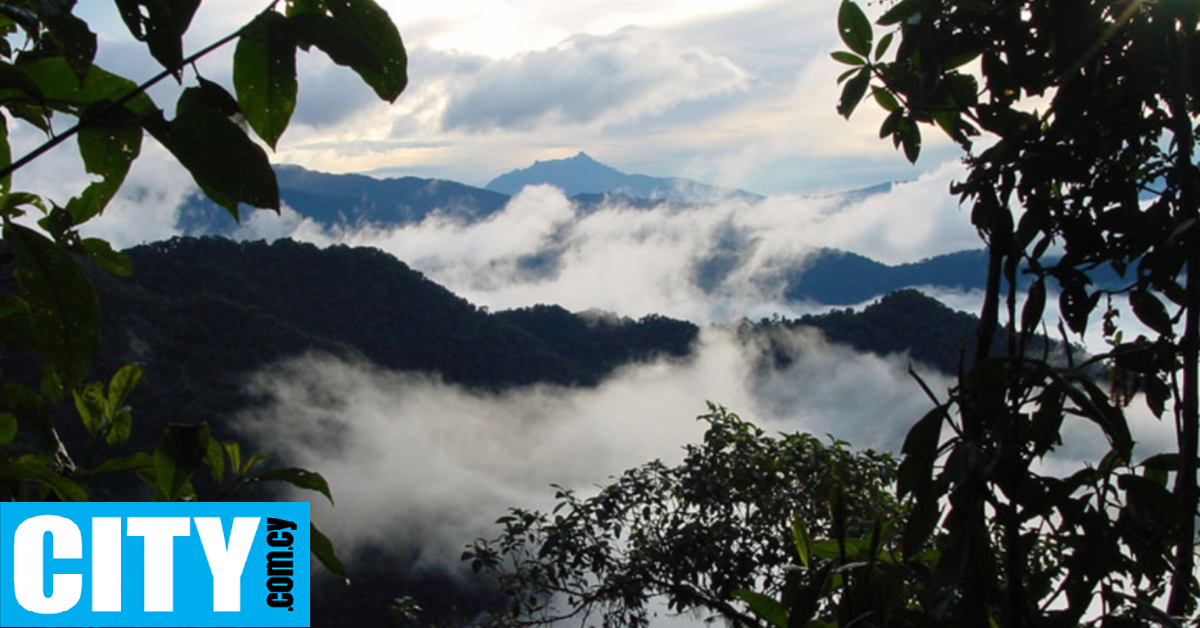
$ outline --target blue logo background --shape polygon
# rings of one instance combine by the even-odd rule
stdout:
[[[82,503],[0,502],[0,626],[193,626],[210,627],[309,626],[310,574],[310,523],[308,502],[238,503]],[[240,612],[213,612],[213,577],[194,521],[189,521],[191,535],[174,538],[173,612],[145,612],[144,607],[144,537],[128,535],[127,517],[220,517],[227,545],[235,516],[260,518],[241,577]],[[50,596],[53,574],[83,574],[82,596],[73,608],[58,614],[39,614],[28,611],[17,602],[14,584],[16,578],[28,577],[15,573],[13,553],[16,529],[22,522],[40,515],[56,515],[72,520],[79,529],[83,544],[81,559],[52,559],[51,535],[43,535],[44,593]],[[92,521],[93,517],[121,517],[121,612],[92,612]],[[288,547],[276,548],[267,544],[268,517],[286,520],[296,524],[292,549],[292,595],[295,601],[290,609],[267,606],[266,554],[271,551],[287,551]]]

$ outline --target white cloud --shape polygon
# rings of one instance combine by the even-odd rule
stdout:
[[[498,214],[468,225],[436,213],[421,223],[396,228],[324,231],[310,221],[286,222],[271,235],[288,235],[324,246],[336,242],[384,249],[470,301],[496,309],[518,307],[540,302],[560,304],[574,311],[599,308],[634,317],[653,312],[700,322],[807,312],[812,306],[783,302],[784,273],[801,265],[808,254],[825,246],[850,250],[895,263],[980,246],[972,226],[947,189],[950,181],[961,174],[960,165],[948,164],[913,182],[894,186],[890,193],[858,198],[834,196],[822,198],[791,196],[770,199],[756,204],[733,200],[685,208],[665,204],[651,209],[628,207],[616,201],[588,211],[573,206],[558,190],[548,187],[528,188]],[[698,281],[702,269],[709,269],[704,281]]]
[[[745,89],[749,76],[727,58],[715,57],[699,49],[672,49],[659,42],[652,33],[635,29],[625,29],[607,36],[574,36],[556,47],[486,64],[473,75],[452,84],[443,119],[443,128],[482,131],[498,128],[525,130],[565,124],[600,124],[633,120],[663,112],[682,102],[701,99]]]
[[[762,378],[755,373],[756,348],[741,346],[728,331],[708,330],[692,360],[627,366],[595,389],[536,386],[495,393],[470,391],[420,375],[388,372],[363,364],[347,364],[330,358],[309,357],[266,369],[255,377],[253,387],[267,403],[237,420],[250,436],[270,450],[281,451],[287,463],[319,469],[331,483],[338,506],[331,513],[313,503],[322,527],[346,547],[357,541],[420,542],[425,560],[453,566],[464,543],[491,530],[491,522],[509,506],[546,506],[553,482],[585,490],[632,466],[655,459],[678,463],[683,445],[698,441],[705,426],[693,418],[705,411],[705,399],[722,404],[769,429],[830,434],[866,446],[896,449],[905,425],[924,414],[929,403],[905,372],[903,362],[856,354],[807,333],[792,333],[787,341],[798,359],[788,370]],[[873,382],[866,395],[861,382]]]

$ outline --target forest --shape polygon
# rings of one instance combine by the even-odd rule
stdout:
[[[878,136],[916,163],[928,132],[944,135],[961,151],[967,174],[952,187],[986,247],[982,306],[976,318],[942,308],[909,291],[892,294],[861,311],[743,324],[742,337],[802,326],[818,328],[831,341],[886,355],[902,350],[954,382],[938,389],[926,370],[909,369],[931,409],[913,418],[898,457],[804,434],[771,434],[715,402],[701,418],[706,432],[676,466],[650,460],[586,494],[558,485],[549,513],[515,504],[495,522],[495,536],[464,540],[463,566],[483,578],[463,582],[447,573],[375,587],[341,588],[352,566],[314,526],[312,558],[335,577],[313,592],[316,624],[650,626],[660,611],[744,627],[901,626],[1196,626],[1200,589],[1196,567],[1200,422],[1200,169],[1195,152],[1200,112],[1200,2],[898,0],[884,2],[873,19],[853,0],[843,0],[837,12],[841,97],[829,106],[848,119],[868,100],[886,112]],[[686,360],[699,329],[655,314],[634,321],[581,317],[551,305],[486,313],[377,250],[183,238],[122,251],[83,232],[119,191],[148,134],[182,165],[209,199],[237,219],[247,207],[280,210],[279,187],[268,154],[288,128],[297,100],[297,52],[317,52],[359,77],[381,101],[394,102],[408,85],[408,53],[390,16],[372,0],[276,0],[229,36],[185,56],[184,36],[201,1],[115,0],[122,22],[162,69],[140,84],[96,65],[97,35],[69,1],[5,0],[0,6],[0,105],[6,113],[0,152],[0,366],[0,499],[73,501],[138,497],[155,501],[254,498],[286,485],[335,500],[320,470],[278,466],[224,432],[220,421],[246,400],[236,374],[306,350],[371,361],[390,368],[434,371],[451,382],[491,390],[543,381],[586,388],[622,366],[650,360]],[[71,140],[90,178],[65,204],[15,186],[24,167]],[[1043,468],[1076,422],[1101,434],[1108,451],[1061,474]],[[1129,415],[1141,406],[1173,428],[1174,449],[1137,453]],[[233,93],[193,71],[196,60],[230,44]],[[1109,350],[1089,356],[1076,348],[1083,331],[1102,320]],[[150,89],[167,79],[186,84],[173,108],[161,109]],[[42,134],[42,144],[15,157],[9,140],[18,126]],[[1151,333],[1128,338],[1116,311],[1123,302]],[[768,342],[762,368],[787,362]],[[378,551],[363,569],[383,569],[388,556]]]

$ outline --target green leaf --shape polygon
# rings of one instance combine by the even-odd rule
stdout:
[[[66,11],[61,11],[53,14],[44,16],[46,24],[49,28],[49,36],[55,42],[79,81],[83,81],[94,60],[97,47],[96,35],[90,30],[86,22]]]
[[[187,30],[201,0],[116,0],[117,7],[131,34],[138,40],[147,44],[153,57],[167,69],[178,75],[183,63],[183,44],[182,37]]]
[[[744,602],[751,611],[760,619],[777,628],[787,628],[787,612],[779,602],[770,597],[760,593],[746,590],[738,590],[733,593],[734,597]]]
[[[228,210],[234,218],[238,218],[238,204],[243,203],[263,208],[279,210],[279,193],[275,176],[265,152],[247,137],[239,127],[219,111],[203,103],[200,88],[188,88],[181,97],[177,115],[170,123],[159,117],[146,119],[146,127],[179,161],[190,173],[208,197]]]
[[[34,339],[49,370],[53,371],[59,381],[58,397],[84,380],[99,342],[99,304],[91,283],[73,258],[65,250],[29,228],[8,222],[4,228],[4,239],[16,256],[15,273],[22,296],[29,305]]]
[[[112,377],[108,385],[107,403],[110,414],[114,414],[124,406],[129,395],[139,382],[144,370],[137,364],[125,364]]]
[[[19,216],[25,214],[20,208],[28,206],[33,207],[44,214],[48,213],[48,204],[43,198],[34,194],[22,192],[11,192],[4,200],[3,208],[0,211],[4,216]]]
[[[63,57],[49,57],[25,63],[21,63],[16,66],[38,87],[44,100],[56,109],[81,114],[93,105],[103,102],[115,102],[136,90],[136,84],[126,78],[110,73],[95,65],[90,66],[82,82],[78,81],[72,69]],[[157,109],[150,97],[143,93],[131,99],[124,107],[139,117],[151,114]]]
[[[268,471],[253,478],[251,482],[279,481],[287,483],[299,488],[321,492],[333,505],[334,501],[327,483],[321,474],[297,468],[284,468]]]
[[[870,22],[859,6],[850,0],[843,0],[838,12],[838,28],[842,41],[853,51],[863,57],[871,55],[873,34]]]
[[[903,109],[898,109],[891,112],[885,119],[880,128],[879,135],[880,139],[884,139],[896,133],[903,119]]]
[[[861,66],[866,64],[866,60],[863,58],[855,54],[843,51],[837,51],[830,54],[834,60],[847,65],[856,66]]]
[[[155,494],[155,501],[172,501],[189,493],[187,489],[190,479],[203,463],[208,452],[209,429],[207,425],[184,425],[174,424],[165,427],[154,455],[154,467],[156,479]]]
[[[12,295],[0,295],[0,345],[9,350],[26,350],[33,349],[35,345],[33,338],[32,326],[28,304],[18,296]]]
[[[102,385],[98,383],[91,383],[81,389],[72,390],[72,394],[76,408],[83,424],[89,435],[95,437],[97,432],[104,429],[108,414],[106,410]]]
[[[310,522],[310,550],[328,571],[342,578],[346,578],[346,571],[344,565],[336,555],[332,543],[314,524]]]
[[[0,460],[0,480],[12,480],[37,483],[53,491],[62,502],[85,502],[89,500],[83,488],[74,482],[53,472],[44,458],[32,456],[25,456],[17,460]]]
[[[17,384],[10,383],[0,386],[0,409],[11,411],[22,419],[30,421],[41,430],[46,443],[47,449],[52,449],[56,438],[47,407],[45,399],[27,387]]]
[[[918,160],[922,145],[921,131],[918,124],[908,124],[901,135],[901,140],[906,158],[913,164]]]
[[[222,444],[228,458],[230,467],[235,473],[239,473],[241,469],[241,453],[240,444],[235,441],[229,441]]]
[[[132,262],[128,254],[113,249],[110,243],[98,238],[85,238],[82,242],[83,250],[93,262],[112,275],[120,277],[130,277],[133,271]]]
[[[244,476],[248,474],[256,465],[268,459],[267,455],[261,454],[254,454],[248,459],[246,461],[244,465],[240,470],[240,474]]]
[[[308,13],[318,13],[323,14],[326,9],[322,0],[286,0],[286,15],[290,17]]]
[[[132,412],[127,408],[122,408],[115,413],[112,419],[112,423],[109,429],[105,435],[105,442],[110,445],[113,445],[125,442],[130,438],[132,431]]]
[[[809,568],[812,554],[813,541],[802,518],[798,515],[793,517],[792,531],[793,541],[799,555],[800,560],[804,567]]]
[[[297,89],[295,51],[296,43],[292,36],[287,18],[273,10],[261,14],[244,29],[237,45],[234,57],[233,79],[238,103],[252,129],[274,150],[280,137],[288,125],[296,104]]]
[[[372,52],[379,68],[358,64],[350,66],[376,93],[381,99],[392,102],[402,93],[407,84],[407,56],[399,32],[387,12],[372,0],[326,0],[326,4],[335,20],[354,37],[365,44]]]
[[[890,32],[883,36],[876,46],[874,54],[874,61],[879,62],[889,49],[894,37],[895,32]]]
[[[837,108],[838,113],[848,120],[865,95],[871,78],[868,68],[863,68],[852,78],[844,84],[843,90]]]
[[[288,20],[297,45],[307,51],[313,45],[326,53],[336,64],[348,67],[360,66],[378,72],[383,70],[382,64],[371,49],[363,42],[357,39],[338,22],[322,11],[318,13],[303,12],[294,15],[290,14]]]
[[[153,455],[143,452],[138,452],[127,457],[106,460],[92,469],[83,473],[90,477],[147,470],[153,468],[155,463]]]
[[[1170,337],[1174,335],[1171,318],[1162,302],[1155,296],[1146,290],[1136,290],[1129,295],[1129,300],[1135,314],[1140,321],[1161,335]]]
[[[77,137],[80,153],[88,173],[102,177],[101,181],[91,184],[75,207],[67,205],[73,221],[77,225],[102,212],[117,192],[127,176],[132,163],[140,153],[143,133],[136,118],[129,110],[122,109],[99,118],[97,114],[84,113],[84,118],[92,121],[81,129]],[[108,107],[107,101],[89,107],[89,112]]]
[[[885,89],[874,85],[872,89],[873,96],[877,103],[886,111],[890,113],[900,109],[900,105],[892,93]]]
[[[210,438],[207,444],[207,448],[206,461],[210,468],[214,477],[218,484],[223,483],[225,472],[225,465],[224,450],[221,443],[216,438]]]
[[[918,14],[924,0],[902,0],[901,2],[893,6],[880,17],[878,24],[885,26],[895,25],[908,20],[913,16]]]
[[[0,414],[0,445],[5,445],[13,441],[17,432],[18,427],[15,415],[5,412]]]

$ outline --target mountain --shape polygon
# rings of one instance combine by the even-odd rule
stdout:
[[[142,362],[158,381],[175,383],[170,387],[147,386],[139,404],[189,422],[226,416],[247,399],[241,387],[247,374],[277,360],[316,350],[365,361],[390,369],[436,374],[445,381],[488,390],[533,383],[592,386],[620,365],[657,357],[687,355],[698,331],[694,324],[657,317],[589,322],[557,307],[493,314],[480,309],[378,249],[336,246],[325,249],[288,240],[245,243],[216,238],[178,238],[128,250],[136,271],[128,280],[96,276],[105,333],[98,372],[128,361]]]
[[[537,162],[530,167],[509,172],[498,177],[487,184],[486,189],[510,195],[518,194],[525,186],[547,184],[560,188],[569,197],[585,194],[600,194],[613,193],[643,199],[655,200],[659,199],[684,203],[716,199],[737,198],[750,201],[763,200],[762,196],[744,191],[717,187],[682,178],[664,178],[624,173],[597,161],[585,153],[581,152],[572,158]]]
[[[248,377],[283,359],[317,352],[394,369],[427,373],[474,390],[499,390],[519,385],[545,383],[582,387],[594,386],[620,366],[662,358],[688,359],[700,331],[690,323],[652,315],[634,321],[595,313],[576,314],[550,304],[492,313],[477,307],[380,250],[337,246],[324,249],[287,240],[248,243],[216,238],[177,238],[128,250],[136,271],[131,278],[116,278],[90,268],[102,307],[102,337],[94,374],[99,377],[130,361],[142,364],[146,375],[128,402],[135,410],[132,445],[150,449],[165,423],[209,422],[219,438],[226,438],[241,411],[262,401],[246,388]],[[830,341],[881,354],[904,353],[947,372],[955,369],[960,349],[970,344],[977,320],[912,290],[884,297],[862,311],[839,310],[825,315],[747,324],[737,330],[750,347],[764,347],[763,368],[781,367],[796,356],[773,342],[778,326],[819,328]],[[434,611],[427,619],[440,625],[459,625],[483,611],[489,592],[453,574],[414,565],[410,547],[388,546],[353,556],[354,585],[313,580],[314,625],[389,626],[386,609],[398,590],[415,596]],[[68,403],[59,405],[57,425],[72,451],[88,451],[87,438]],[[39,365],[34,358],[6,352],[0,359],[4,373],[35,387]],[[102,497],[118,500],[139,486],[110,486]]]
[[[313,171],[294,165],[278,165],[275,169],[282,202],[300,214],[326,227],[340,226],[353,227],[368,225],[391,226],[418,222],[436,211],[470,223],[504,208],[509,196],[451,181],[410,177],[379,179],[357,174],[332,174]],[[236,224],[228,214],[201,195],[192,195],[181,208],[176,227],[185,235],[216,235],[233,233]]]
[[[850,305],[864,302],[904,288],[926,286],[963,291],[982,290],[986,286],[987,254],[986,250],[968,250],[933,257],[911,263],[888,265],[855,253],[832,249],[825,249],[811,256],[801,264],[785,272],[786,286],[783,296],[792,301],[807,301],[829,305]]]

